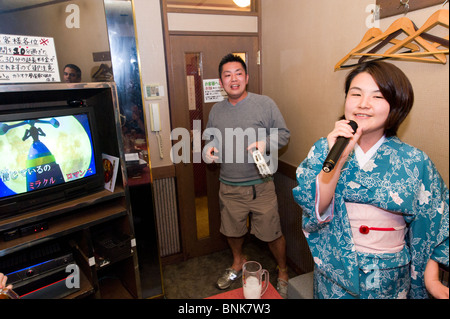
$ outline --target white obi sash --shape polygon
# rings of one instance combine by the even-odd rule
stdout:
[[[355,203],[345,203],[351,227],[356,250],[360,252],[373,253],[395,253],[401,251],[405,244],[406,224],[402,215],[387,211],[371,205]]]

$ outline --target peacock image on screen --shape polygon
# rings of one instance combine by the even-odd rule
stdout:
[[[80,179],[95,174],[96,171],[91,132],[89,125],[89,119],[87,114],[81,114],[60,116],[51,118],[32,119],[10,122],[0,122],[0,198],[42,189]]]

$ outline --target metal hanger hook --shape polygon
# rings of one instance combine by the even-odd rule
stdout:
[[[404,14],[406,15],[408,13],[409,9],[409,0],[404,0],[406,1],[400,0],[400,4],[398,8],[401,8],[399,7],[404,6]]]

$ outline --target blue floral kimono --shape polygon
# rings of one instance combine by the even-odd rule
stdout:
[[[293,189],[294,200],[302,207],[303,213],[302,225],[315,263],[314,280],[314,292],[316,298],[429,298],[424,283],[424,272],[427,262],[430,258],[445,265],[449,265],[449,194],[448,189],[433,163],[425,153],[401,141],[395,136],[386,139],[373,156],[361,169],[352,151],[342,170],[335,194],[332,220],[325,222],[319,221],[315,212],[316,178],[329,151],[327,139],[322,138],[314,144],[307,157],[299,166],[296,174],[298,186]],[[346,208],[345,202],[368,204],[393,212],[401,213],[407,225],[407,229],[404,249],[397,253],[364,253],[356,252]]]

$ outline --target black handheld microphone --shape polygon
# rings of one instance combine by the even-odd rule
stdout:
[[[331,172],[335,165],[339,159],[342,153],[348,144],[349,142],[349,138],[346,138],[341,136],[339,137],[338,137],[335,143],[329,153],[323,165],[323,171],[327,173]],[[355,121],[349,120],[351,121],[347,124],[352,127],[354,131],[353,133],[354,135],[358,127],[357,123]]]

